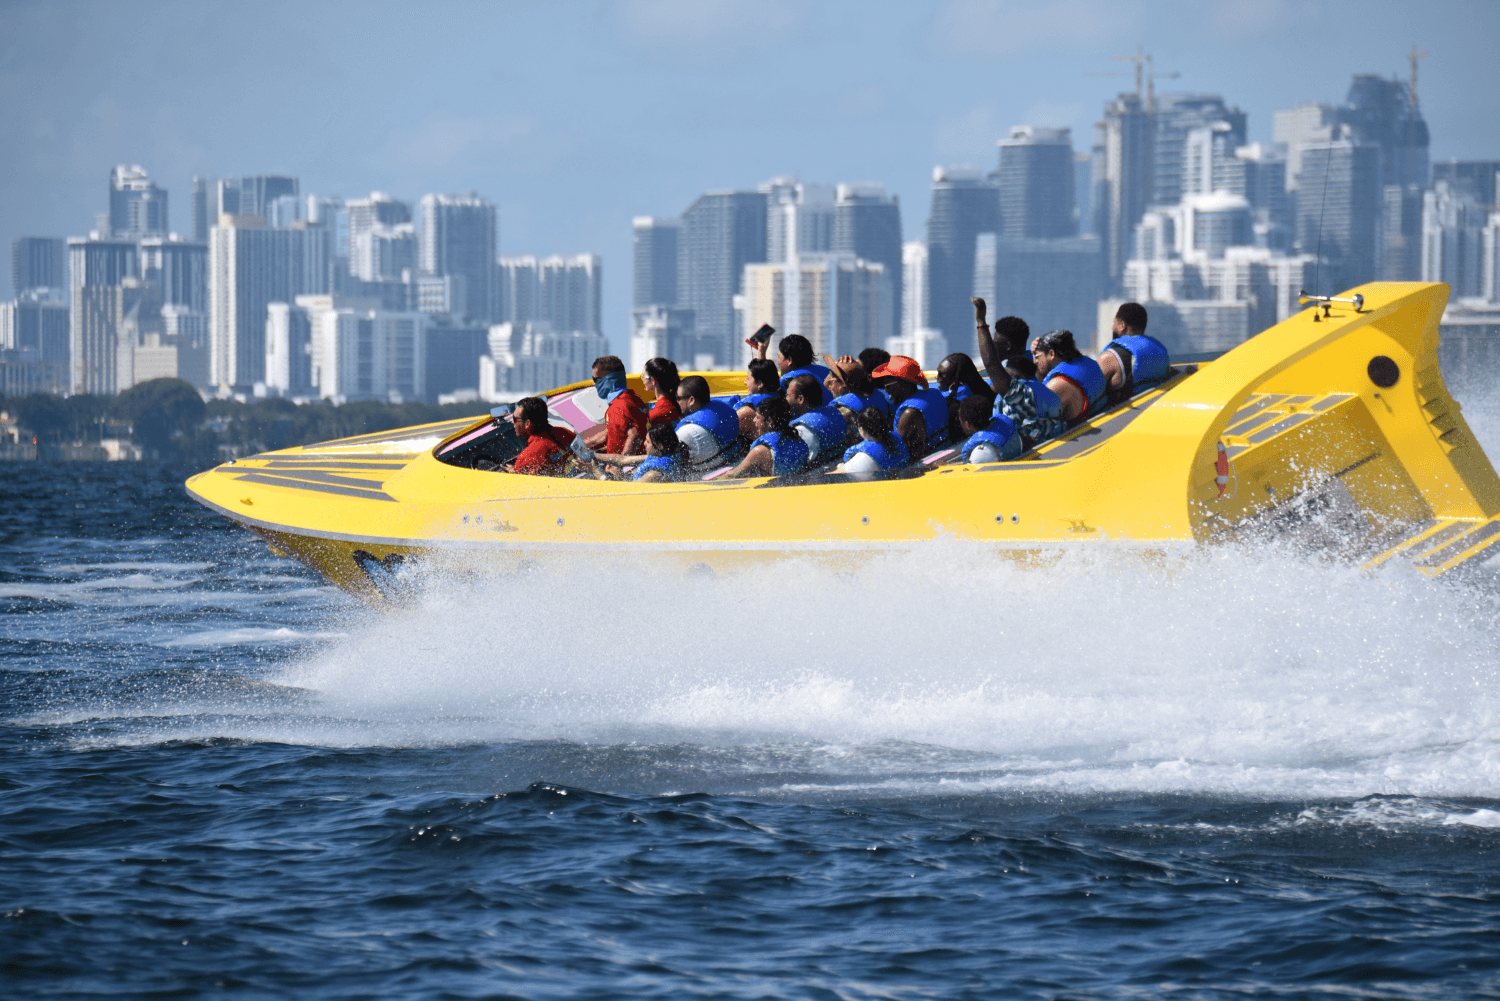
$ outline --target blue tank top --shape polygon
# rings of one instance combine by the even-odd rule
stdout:
[[[726,403],[718,400],[710,400],[703,408],[682,418],[677,424],[678,428],[690,424],[702,426],[712,434],[722,451],[731,447],[739,436],[739,424],[736,411]]]
[[[784,393],[789,382],[798,375],[806,374],[812,376],[818,381],[823,395],[822,404],[825,406],[833,402],[832,395],[823,382],[829,373],[828,368],[815,364],[790,370],[780,376],[780,389]]]
[[[819,445],[817,455],[822,455],[842,446],[849,432],[849,426],[842,414],[834,407],[825,405],[810,411],[792,421],[792,426],[804,425],[810,429],[817,438]]]
[[[897,407],[897,417],[901,411],[909,408],[918,410],[924,421],[929,449],[946,441],[948,428],[948,412],[946,399],[939,389],[920,389]]]
[[[847,408],[857,414],[866,407],[873,406],[877,408],[889,418],[891,414],[891,401],[882,389],[875,388],[868,397],[861,397],[852,392],[843,394],[832,401],[834,405]]]
[[[669,456],[650,456],[637,467],[632,477],[633,480],[640,480],[645,473],[650,470],[660,470],[663,474],[662,478],[668,480],[675,480],[680,478],[682,465],[680,453]]]
[[[771,432],[760,436],[751,445],[751,449],[763,445],[771,451],[773,458],[773,476],[782,476],[801,471],[806,464],[809,457],[807,445],[794,433]]]
[[[1004,416],[996,415],[987,428],[970,436],[962,445],[962,457],[964,462],[969,462],[974,451],[981,443],[993,446],[1002,459],[1009,459],[1021,454],[1022,443],[1013,423]]]
[[[1128,334],[1117,338],[1107,346],[1108,350],[1118,345],[1124,348],[1130,356],[1128,385],[1138,385],[1162,380],[1169,374],[1170,362],[1169,353],[1164,345],[1154,338],[1146,335]]]
[[[1104,405],[1106,398],[1106,385],[1104,376],[1097,362],[1087,357],[1081,357],[1077,360],[1057,363],[1045,376],[1049,381],[1055,377],[1062,377],[1077,386],[1086,398],[1087,405],[1078,418],[1088,416]]]
[[[842,460],[847,462],[857,454],[866,454],[873,457],[882,470],[894,470],[903,468],[909,464],[909,456],[903,441],[899,435],[893,435],[895,450],[889,450],[875,441],[863,440],[846,450]]]

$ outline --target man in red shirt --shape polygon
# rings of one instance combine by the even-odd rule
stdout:
[[[592,371],[596,391],[600,398],[608,401],[604,430],[587,436],[584,443],[592,450],[619,455],[644,454],[649,411],[641,398],[626,385],[625,367],[621,359],[615,356],[603,356],[594,361]]]
[[[510,465],[510,472],[531,475],[561,476],[565,474],[570,454],[569,449],[575,437],[573,432],[565,428],[550,426],[546,401],[540,397],[529,397],[519,400],[510,418],[518,437],[526,444]]]

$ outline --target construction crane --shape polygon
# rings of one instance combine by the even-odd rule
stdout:
[[[1431,54],[1426,50],[1419,50],[1414,43],[1409,57],[1410,73],[1410,80],[1409,87],[1411,104],[1414,110],[1418,106],[1417,91],[1418,67],[1418,60]]]
[[[1138,45],[1135,54],[1114,57],[1115,62],[1128,62],[1134,64],[1135,91],[1137,97],[1143,100],[1148,111],[1154,111],[1155,97],[1155,82],[1158,78],[1165,79],[1177,79],[1182,75],[1178,72],[1162,73],[1158,74],[1154,69],[1153,55],[1144,53],[1143,47]],[[1143,94],[1143,82],[1145,90]]]

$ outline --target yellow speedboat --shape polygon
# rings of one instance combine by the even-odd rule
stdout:
[[[515,571],[526,562],[582,552],[592,558],[657,559],[722,569],[741,562],[814,554],[835,562],[949,538],[1012,557],[1109,545],[1175,546],[1290,534],[1375,565],[1403,558],[1431,577],[1479,561],[1500,543],[1500,481],[1444,384],[1437,362],[1438,326],[1449,292],[1442,284],[1374,283],[1311,307],[1210,362],[1176,368],[1170,379],[1013,461],[985,465],[929,464],[874,482],[821,472],[779,478],[643,483],[524,476],[472,468],[475,457],[508,432],[487,415],[269,452],[227,463],[187,480],[191,495],[350,592],[377,605],[393,594],[414,567]],[[602,420],[602,403],[586,382],[546,393],[554,422],[580,431]],[[716,395],[740,391],[742,372],[703,373]]]

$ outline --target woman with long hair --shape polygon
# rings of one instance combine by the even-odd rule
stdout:
[[[872,406],[864,409],[857,415],[861,441],[847,450],[841,463],[834,469],[834,473],[848,473],[868,478],[876,473],[904,468],[910,461],[908,451],[901,437],[893,432],[889,419],[881,410]]]
[[[760,476],[782,476],[801,471],[808,461],[809,451],[806,444],[791,426],[794,415],[791,405],[782,397],[772,395],[762,400],[756,407],[754,421],[759,436],[754,440],[746,457],[723,478],[746,478]]]
[[[683,416],[675,398],[681,379],[676,363],[664,357],[656,357],[647,361],[643,369],[642,384],[647,391],[655,394],[656,399],[647,416],[650,425],[664,424],[671,427]]]

